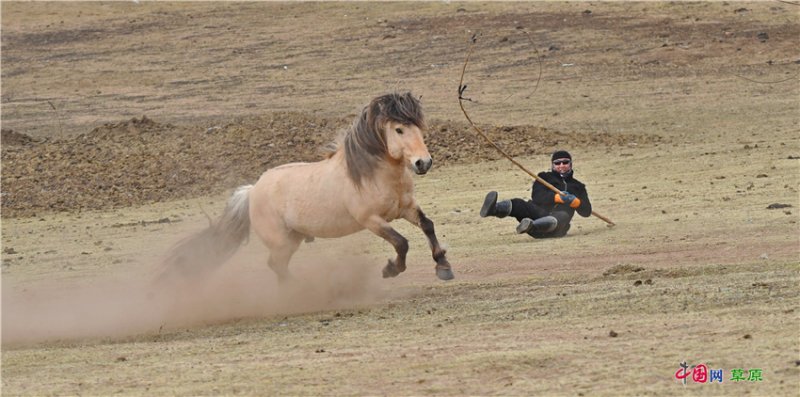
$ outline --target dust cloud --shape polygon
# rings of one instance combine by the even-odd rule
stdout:
[[[204,278],[154,283],[152,275],[99,278],[87,281],[61,282],[45,282],[23,287],[8,285],[3,279],[2,292],[2,345],[94,338],[118,338],[142,334],[156,334],[179,328],[220,323],[237,319],[368,306],[390,298],[378,266],[373,260],[353,258],[293,261],[290,268],[295,278],[281,285],[268,266],[247,267],[248,260],[236,257]]]

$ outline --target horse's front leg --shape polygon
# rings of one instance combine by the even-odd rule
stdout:
[[[443,280],[450,280],[454,278],[451,266],[446,257],[446,250],[441,247],[435,234],[433,221],[426,217],[421,208],[417,207],[404,213],[404,218],[411,223],[421,228],[428,240],[432,253],[433,258],[436,263],[436,271],[437,277]]]
[[[394,247],[397,255],[394,260],[389,259],[387,264],[383,270],[383,278],[395,277],[406,269],[406,257],[409,247],[408,240],[394,229],[383,219],[377,216],[373,216],[363,225],[368,229],[388,242]]]

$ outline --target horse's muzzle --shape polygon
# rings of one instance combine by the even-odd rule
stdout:
[[[413,169],[416,174],[421,175],[425,174],[429,171],[432,166],[432,158],[428,157],[430,158],[424,159],[417,159],[413,164]]]

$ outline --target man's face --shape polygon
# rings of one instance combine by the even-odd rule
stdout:
[[[572,163],[571,159],[567,158],[562,158],[553,160],[552,165],[552,170],[560,174],[565,174],[569,172],[572,168]]]

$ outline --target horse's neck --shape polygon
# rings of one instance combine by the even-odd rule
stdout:
[[[402,162],[395,163],[385,162],[381,162],[376,170],[373,178],[377,184],[383,184],[393,186],[404,185],[408,185],[408,188],[413,188],[413,183],[410,171],[404,165]]]
[[[411,174],[402,161],[398,162],[382,161],[377,163],[373,173],[362,180],[362,184],[366,184],[371,185],[380,189],[388,187],[395,189],[400,185],[404,186],[412,184]],[[323,161],[334,162],[343,170],[346,170],[347,164],[345,150],[341,147]]]

